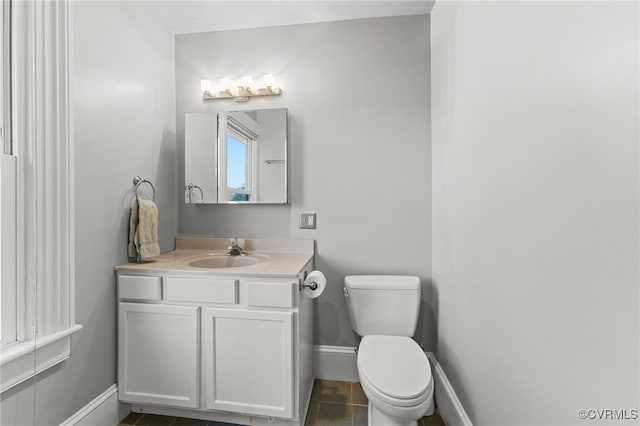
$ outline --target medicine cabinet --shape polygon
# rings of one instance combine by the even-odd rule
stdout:
[[[288,204],[288,110],[284,108],[218,112],[218,113],[185,113],[185,202],[193,204]]]

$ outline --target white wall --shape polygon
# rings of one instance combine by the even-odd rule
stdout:
[[[85,328],[72,338],[72,357],[59,367],[38,377],[36,385],[24,385],[3,394],[1,423],[9,425],[33,424],[35,398],[35,425],[58,425],[116,382],[116,311],[114,266],[127,261],[126,254],[128,211],[132,195],[132,179],[136,174],[149,179],[156,185],[160,225],[159,233],[161,250],[171,250],[177,230],[176,204],[177,200],[176,178],[174,72],[174,36],[154,20],[140,4],[124,2],[71,2],[73,23],[72,46],[73,127],[75,148],[76,321]]]
[[[328,280],[328,288],[316,302],[316,344],[354,346],[354,340],[342,292],[344,276],[350,274],[412,274],[420,276],[424,281],[425,318],[432,319],[430,281],[430,204],[429,18],[424,15],[193,34],[178,36],[176,40],[177,145],[183,147],[184,113],[225,110],[287,107],[290,114],[291,206],[179,205],[179,234],[275,238],[305,238],[317,240],[316,267],[324,272]],[[283,89],[281,98],[253,99],[246,104],[220,100],[203,103],[200,92],[200,79],[249,74],[256,76],[273,72]],[[317,211],[317,230],[298,230],[299,211]],[[432,322],[421,321],[418,338],[430,348],[434,339]]]
[[[433,157],[433,275],[439,303],[437,355],[475,425],[533,425],[606,424],[602,419],[579,421],[577,409],[638,409],[639,393],[639,167],[638,2],[449,2],[437,2],[431,16]]]

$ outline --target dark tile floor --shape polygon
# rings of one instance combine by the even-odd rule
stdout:
[[[367,407],[368,401],[359,383],[355,382],[330,381],[325,380],[315,380],[305,426],[366,426],[368,418]],[[233,426],[228,423],[181,418],[148,414],[130,413],[118,426],[140,425],[147,426]],[[431,416],[424,417],[418,422],[418,426],[446,426],[438,411]]]
[[[306,419],[305,426],[367,426],[368,418],[368,400],[359,382],[330,381],[324,380],[315,380],[314,386]],[[418,422],[418,426],[446,426],[438,412],[436,411],[432,416],[424,417]]]

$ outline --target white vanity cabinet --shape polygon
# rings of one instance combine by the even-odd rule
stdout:
[[[176,306],[161,304],[129,303],[119,303],[119,357],[119,391],[120,399],[133,402],[160,404],[179,407],[197,407],[199,403],[198,374],[199,344],[198,320],[200,308],[193,306]]]
[[[207,399],[206,408],[227,411],[240,411],[245,413],[277,417],[291,418],[293,414],[293,312],[287,312],[252,310],[248,311],[231,309],[208,308],[203,312],[204,326],[203,325]]]
[[[303,425],[313,382],[312,361],[312,301],[299,291],[299,281],[310,268],[310,263],[300,274],[287,277],[240,275],[190,274],[183,271],[145,272],[117,269],[118,292],[119,396],[121,401],[131,403],[134,411],[246,424],[260,424]]]

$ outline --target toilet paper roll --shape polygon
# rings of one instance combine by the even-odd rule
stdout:
[[[322,272],[317,270],[310,272],[304,281],[303,292],[306,295],[311,298],[316,298],[322,294],[326,286],[326,278]]]

